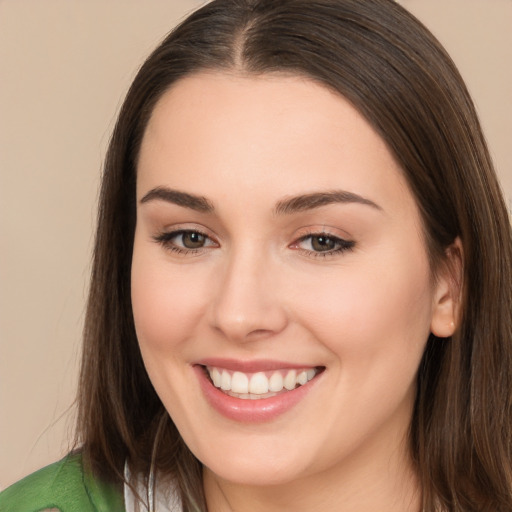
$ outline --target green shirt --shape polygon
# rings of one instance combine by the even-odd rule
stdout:
[[[121,489],[100,481],[91,474],[85,471],[82,464],[82,458],[80,454],[75,454],[67,456],[59,462],[47,466],[19,481],[0,493],[0,512],[38,512],[47,509],[55,508],[63,512],[125,512],[124,501]]]

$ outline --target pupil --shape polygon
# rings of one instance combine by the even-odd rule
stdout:
[[[334,240],[328,237],[322,236],[316,236],[318,237],[313,237],[312,242],[313,249],[317,251],[326,251],[334,249],[335,244]]]
[[[199,233],[195,232],[189,232],[183,234],[183,244],[186,248],[193,249],[203,247],[205,241],[205,237]]]

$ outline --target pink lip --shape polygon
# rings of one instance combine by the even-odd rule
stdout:
[[[270,398],[254,400],[236,398],[223,393],[212,384],[204,369],[205,364],[201,363],[193,366],[201,388],[208,402],[217,412],[234,421],[245,423],[259,423],[273,420],[291,409],[306,397],[316,384],[318,376],[306,384],[295,389]],[[294,365],[282,367],[282,363],[273,362],[261,361],[247,364],[245,372],[266,371],[284,368],[298,368]],[[242,371],[239,361],[235,367],[230,367],[225,364],[220,364],[220,360],[209,359],[207,365]],[[308,366],[298,366],[304,368]]]
[[[270,360],[259,360],[245,361],[223,358],[206,358],[195,362],[195,364],[205,366],[215,367],[233,371],[238,371],[246,373],[252,373],[269,371],[273,371],[281,369],[305,369],[316,367],[313,365]]]

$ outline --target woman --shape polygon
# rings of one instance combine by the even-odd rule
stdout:
[[[77,453],[13,486],[0,497],[1,510],[38,510],[55,507],[65,510],[122,510],[157,503],[156,510],[412,510],[435,511],[512,510],[510,432],[511,347],[511,243],[509,219],[472,103],[456,68],[437,41],[410,14],[390,0],[285,0],[215,0],[190,16],[149,56],[129,91],[111,141],[103,181],[80,384]]]

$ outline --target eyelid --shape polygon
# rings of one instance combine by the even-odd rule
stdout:
[[[219,247],[219,244],[214,236],[201,227],[188,225],[179,225],[175,226],[169,227],[163,229],[156,234],[152,236],[153,241],[165,247],[163,248],[179,255],[198,255],[205,251],[209,250],[213,248]],[[178,245],[172,242],[174,238],[188,233],[196,233],[200,235],[210,242],[201,247],[195,248],[189,248]]]
[[[321,258],[338,256],[345,252],[353,250],[355,246],[355,241],[344,236],[332,233],[331,230],[325,227],[314,229],[316,228],[308,227],[306,231],[300,234],[289,247],[300,252],[309,257],[323,257]],[[333,240],[338,246],[337,248],[324,251],[317,251],[310,249],[305,249],[299,246],[299,244],[313,237],[324,237]]]
[[[187,224],[185,225],[178,225],[162,229],[159,233],[153,235],[152,239],[159,244],[165,249],[180,255],[199,255],[206,251],[220,247],[219,243],[213,235],[207,229],[194,225]],[[295,240],[288,247],[301,253],[309,257],[332,257],[353,249],[356,243],[344,235],[335,234],[333,231],[340,231],[334,228],[328,228],[324,226],[316,228],[309,226],[300,230],[296,233]],[[177,237],[188,233],[196,233],[205,238],[205,245],[198,247],[187,247],[172,241]],[[300,245],[306,241],[315,237],[323,237],[328,239],[333,242],[334,247],[324,250],[315,250],[314,247],[307,249]]]

